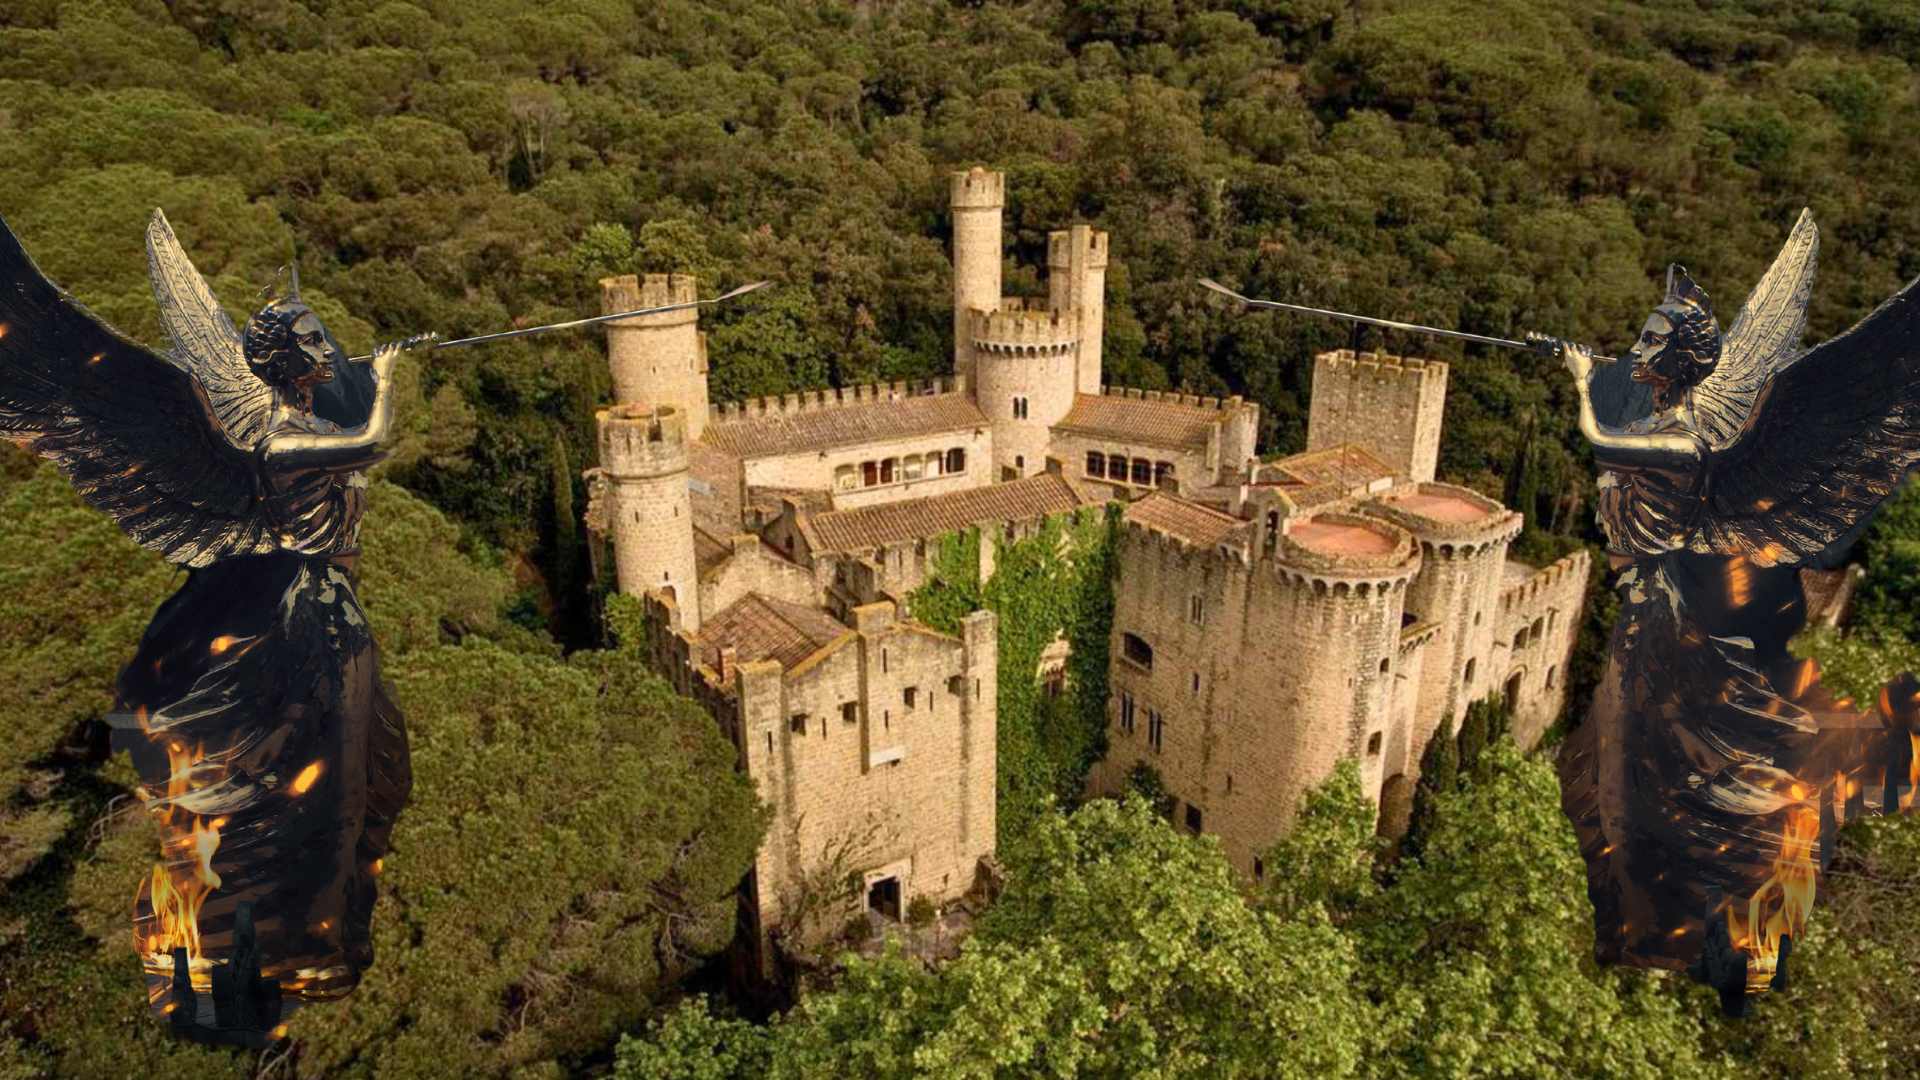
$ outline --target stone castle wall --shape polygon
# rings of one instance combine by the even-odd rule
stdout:
[[[902,380],[757,397],[716,405],[712,413],[712,421],[718,423],[764,417],[808,413],[847,406],[899,400],[911,397],[948,393],[964,393],[971,384],[965,377],[957,377],[920,380]]]
[[[1044,472],[1051,441],[1050,428],[1073,408],[1081,321],[1075,312],[1029,310],[1008,306],[997,311],[972,313],[968,322],[978,389],[976,401],[993,426],[995,478],[1024,477]]]
[[[1316,356],[1309,413],[1308,452],[1350,442],[1360,444],[1403,477],[1416,481],[1431,481],[1435,475],[1442,424],[1448,368],[1443,362],[1380,354],[1356,354],[1351,350],[1338,350]]]
[[[1079,318],[1075,387],[1079,393],[1096,394],[1103,383],[1104,293],[1109,256],[1108,234],[1085,225],[1075,225],[1069,229],[1050,233],[1048,249],[1048,278],[1052,310],[1074,312]]]
[[[1566,708],[1567,664],[1580,623],[1591,566],[1588,553],[1581,549],[1537,571],[1529,580],[1502,590],[1496,634],[1505,642],[1502,675],[1489,689],[1511,698],[1513,736],[1519,745],[1530,749]]]
[[[999,304],[1002,294],[1002,218],[1005,201],[1005,174],[977,168],[950,176],[950,202],[953,226],[953,327],[954,373],[972,379],[975,370],[967,325],[971,311],[991,311]]]

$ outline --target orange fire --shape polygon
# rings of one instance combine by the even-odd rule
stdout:
[[[1916,795],[1920,795],[1920,733],[1910,734],[1911,750],[1909,768],[1908,790],[1900,799],[1900,808],[1904,811],[1913,809],[1916,802]]]
[[[1815,897],[1817,868],[1815,854],[1820,828],[1817,808],[1803,804],[1790,810],[1771,875],[1744,904],[1732,903],[1727,910],[1729,934],[1733,945],[1749,954],[1748,993],[1768,990],[1777,965],[1781,938],[1785,936],[1800,941]]]
[[[180,743],[170,743],[167,748],[170,772],[165,799],[158,804],[163,834],[163,858],[141,884],[135,898],[135,947],[148,973],[172,978],[174,948],[187,949],[190,977],[196,989],[211,989],[211,964],[202,954],[198,915],[208,895],[222,883],[211,864],[226,817],[209,820],[182,811],[178,801],[192,790],[194,770],[205,760],[202,746],[188,751]],[[192,866],[189,873],[175,876],[171,868],[184,864]]]

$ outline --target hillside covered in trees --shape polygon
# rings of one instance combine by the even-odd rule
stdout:
[[[1301,447],[1312,353],[1349,340],[1337,325],[1229,312],[1192,283],[1210,275],[1260,295],[1509,337],[1533,328],[1617,349],[1656,302],[1668,260],[1693,267],[1727,322],[1804,205],[1825,233],[1810,337],[1835,334],[1920,272],[1920,133],[1915,127],[1920,14],[1908,0],[1026,0],[461,0],[10,0],[0,7],[0,212],[46,271],[124,332],[157,343],[141,230],[158,205],[236,318],[286,261],[350,353],[419,330],[451,337],[597,314],[599,276],[675,269],[699,274],[708,293],[767,277],[777,287],[708,318],[715,399],[947,372],[952,354],[945,173],[979,163],[1008,172],[1008,291],[1040,293],[1046,231],[1083,219],[1111,232],[1106,362],[1110,382],[1257,399],[1265,451]],[[895,958],[851,964],[838,987],[767,1027],[672,1003],[679,981],[726,936],[726,894],[751,860],[760,821],[714,725],[602,638],[584,577],[576,490],[607,381],[602,341],[591,333],[415,357],[401,367],[400,443],[368,515],[365,597],[415,736],[417,784],[379,911],[380,964],[349,1006],[296,1017],[294,1049],[259,1058],[174,1045],[144,1016],[123,920],[153,835],[127,808],[132,771],[75,745],[172,576],[74,499],[54,473],[0,452],[0,1076],[552,1076],[608,1066],[625,1075],[1331,1075],[1896,1075],[1919,1055],[1920,833],[1907,821],[1855,831],[1796,989],[1733,1027],[1691,986],[1592,968],[1590,913],[1547,766],[1496,747],[1430,808],[1431,832],[1382,886],[1340,784],[1276,866],[1300,866],[1296,891],[1242,902],[1207,842],[1178,836],[1130,803],[1035,816],[1023,874],[960,960],[936,973]],[[1557,363],[1396,336],[1385,345],[1453,363],[1441,471],[1526,511],[1530,552],[1590,542],[1591,472]],[[1868,684],[1920,659],[1920,520],[1906,502],[1869,536],[1860,629],[1813,645],[1840,676]]]

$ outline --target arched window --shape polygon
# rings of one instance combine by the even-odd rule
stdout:
[[[1545,622],[1543,618],[1536,618],[1532,624],[1530,637],[1529,640],[1537,641],[1543,635]]]
[[[1516,651],[1522,649],[1526,646],[1528,639],[1528,627],[1524,624],[1514,633],[1512,647]]]
[[[902,467],[903,479],[910,480],[919,479],[923,475],[924,459],[917,454],[905,456],[902,460]]]
[[[880,467],[880,483],[885,484],[894,482],[897,478],[897,459],[893,458],[881,460]]]
[[[1154,483],[1158,485],[1174,475],[1174,466],[1172,462],[1161,461],[1154,464]]]
[[[1557,665],[1549,668],[1546,674],[1545,683],[1546,688],[1550,689],[1554,687],[1556,681],[1557,669]]]
[[[1014,465],[1015,469],[1024,474],[1024,455],[1016,455]]]
[[[1278,510],[1269,510],[1266,516],[1266,528],[1263,546],[1265,554],[1271,554],[1276,550],[1277,542],[1280,532],[1280,516]]]
[[[863,485],[869,487],[877,485],[880,481],[879,476],[879,464],[874,461],[865,461],[861,465]]]
[[[1086,472],[1089,477],[1104,478],[1106,474],[1104,455],[1098,451],[1088,451],[1086,458]]]
[[[966,454],[964,448],[956,447],[948,450],[946,456],[946,472],[950,474],[964,472],[966,468]]]
[[[1134,458],[1131,464],[1132,483],[1142,486],[1149,485],[1152,481],[1152,463],[1146,458]]]
[[[1469,659],[1466,663],[1463,673],[1463,687],[1470,688],[1473,684],[1475,668],[1475,659]]]
[[[1122,483],[1128,480],[1128,460],[1123,454],[1114,454],[1109,457],[1108,468],[1108,477]]]
[[[1383,675],[1389,673],[1389,658],[1383,657],[1379,663],[1378,672]]]
[[[925,476],[930,477],[936,477],[943,474],[943,454],[936,449],[925,456]]]
[[[843,465],[836,468],[835,473],[835,489],[841,491],[851,490],[859,486],[858,470],[852,465]]]

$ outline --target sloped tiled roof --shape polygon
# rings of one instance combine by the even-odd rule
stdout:
[[[723,650],[737,649],[736,662],[741,663],[772,659],[789,670],[851,630],[823,612],[767,597],[757,593],[749,593],[703,624],[696,638],[700,661],[717,670]]]
[[[934,536],[990,521],[1025,520],[1103,502],[1103,497],[1080,489],[1061,476],[1045,473],[1018,480],[904,501],[813,515],[809,523],[809,541],[816,553],[863,551],[889,544]]]
[[[1128,506],[1124,514],[1126,521],[1165,532],[1197,546],[1209,547],[1244,536],[1250,524],[1234,517],[1160,491],[1154,491]]]
[[[1344,443],[1335,446],[1288,456],[1272,463],[1303,485],[1334,484],[1349,488],[1395,475],[1392,468],[1358,444]]]
[[[1078,394],[1069,413],[1053,426],[1054,430],[1184,450],[1205,450],[1210,427],[1225,416],[1221,410],[1175,401],[1134,398],[1112,395]]]
[[[962,393],[942,393],[828,406],[799,411],[743,418],[708,424],[701,441],[742,459],[821,450],[985,426],[989,422],[969,395]]]

